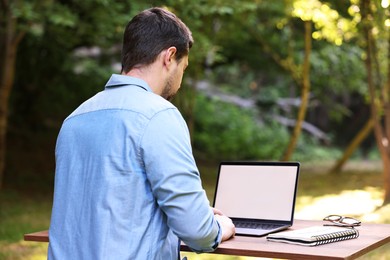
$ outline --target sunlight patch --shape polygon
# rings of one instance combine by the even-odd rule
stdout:
[[[371,221],[377,220],[376,214],[370,214],[373,212],[382,204],[382,199],[377,196],[373,196],[372,191],[364,190],[349,190],[336,194],[326,195],[314,198],[309,197],[307,196],[302,198],[306,205],[297,210],[295,214],[295,218],[300,219],[322,220],[326,216],[332,214],[337,214],[347,216],[355,216],[357,217],[366,215]]]

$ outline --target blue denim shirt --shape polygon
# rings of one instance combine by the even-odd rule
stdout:
[[[168,101],[153,93],[148,85],[140,79],[113,74],[104,90],[82,104],[64,121],[57,140],[56,151],[56,168],[54,198],[49,235],[48,259],[116,259],[178,259],[179,238],[196,252],[212,252],[221,241],[221,230],[214,217],[205,193],[202,187],[199,173],[192,154],[188,128],[179,111]]]

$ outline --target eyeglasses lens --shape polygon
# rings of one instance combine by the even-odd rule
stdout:
[[[332,222],[334,225],[341,226],[348,226],[352,227],[354,226],[358,226],[362,223],[360,221],[354,218],[349,217],[345,217],[338,215],[330,215],[326,217],[323,220]]]
[[[343,218],[340,222],[341,223],[351,225],[356,225],[360,224],[360,221],[356,219],[348,217]]]

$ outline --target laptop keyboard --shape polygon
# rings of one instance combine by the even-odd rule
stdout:
[[[233,221],[234,225],[238,228],[245,228],[258,229],[269,230],[280,227],[282,225],[275,224],[257,223],[255,222]]]

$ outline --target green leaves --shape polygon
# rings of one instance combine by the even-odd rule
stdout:
[[[186,23],[193,33],[195,43],[190,52],[190,65],[185,75],[185,82],[190,79],[194,82],[200,79],[213,80],[215,85],[227,92],[257,101],[261,111],[276,112],[281,110],[274,105],[281,98],[299,98],[299,89],[292,79],[301,73],[304,44],[303,19],[312,19],[314,27],[311,61],[311,78],[313,99],[325,111],[324,122],[342,122],[351,112],[344,100],[350,100],[353,95],[365,95],[364,81],[365,73],[361,58],[362,52],[356,41],[356,26],[359,16],[357,5],[348,3],[340,4],[337,0],[327,1],[313,0],[309,1],[293,0],[276,1],[266,0],[127,0],[120,1],[106,0],[69,0],[65,1],[43,0],[15,1],[11,7],[19,30],[27,33],[19,53],[17,76],[18,92],[15,96],[15,116],[19,115],[17,105],[27,100],[27,96],[40,96],[40,104],[34,103],[35,111],[51,110],[50,117],[63,117],[84,99],[100,90],[109,74],[113,71],[112,64],[120,62],[120,46],[125,25],[137,12],[152,6],[163,6],[172,11]],[[278,158],[273,142],[282,147],[288,139],[288,131],[272,124],[272,118],[259,130],[252,114],[212,101],[209,108],[206,101],[201,98],[194,114],[187,116],[198,118],[204,122],[197,122],[194,129],[196,147],[216,155],[221,154]],[[99,49],[100,55],[93,56],[75,57],[74,53],[79,47]],[[257,150],[243,149],[234,143],[247,147],[251,143],[260,143],[262,147],[255,146]],[[272,139],[272,135],[281,135],[280,142]],[[192,105],[195,91],[187,98]],[[319,121],[314,108],[312,118]],[[294,110],[286,116],[295,117]],[[24,91],[34,89],[27,95]],[[222,140],[232,140],[228,144]],[[54,106],[52,99],[58,102]]]
[[[256,117],[251,111],[241,109],[225,102],[207,98],[199,94],[195,111],[196,117],[196,128],[194,141],[194,148],[200,157],[206,156],[208,160],[229,160],[252,159],[261,160],[272,159],[276,160],[281,156],[282,150],[280,147],[284,147],[288,140],[288,133],[285,128],[271,122],[267,122],[267,124],[261,124]]]
[[[50,9],[50,12],[45,12],[47,16],[49,22],[56,26],[75,27],[79,19],[78,18],[76,14],[71,11],[69,7],[59,4],[53,4]]]

